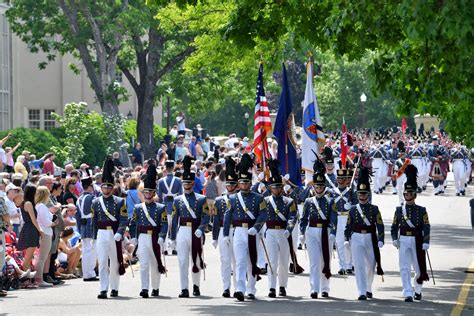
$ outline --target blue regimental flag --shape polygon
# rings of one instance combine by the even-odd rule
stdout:
[[[279,107],[274,127],[273,135],[278,139],[278,160],[280,163],[280,170],[282,175],[290,174],[290,181],[297,186],[301,186],[301,182],[300,167],[297,159],[296,146],[297,142],[296,137],[294,116],[292,112],[292,106],[291,95],[287,78],[286,68],[283,63],[283,72],[282,91],[279,103]]]

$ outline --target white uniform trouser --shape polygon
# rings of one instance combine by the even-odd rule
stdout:
[[[339,268],[343,270],[352,269],[352,262],[351,249],[350,245],[345,245],[344,242],[345,241],[344,232],[347,222],[348,215],[338,215],[337,220],[336,241],[336,245],[339,262]]]
[[[378,192],[383,187],[385,183],[386,173],[384,175],[384,166],[383,168],[384,163],[382,159],[383,158],[374,158],[372,162],[372,167],[374,171],[375,175],[375,179],[374,188],[375,192]]]
[[[460,193],[464,189],[464,185],[465,181],[464,180],[465,170],[465,166],[463,160],[454,160],[452,168],[453,170],[456,193]]]
[[[371,233],[364,234],[358,233],[353,233],[351,239],[351,244],[352,254],[354,262],[356,281],[359,295],[366,295],[366,292],[372,292],[372,286],[374,275],[376,263],[372,245]]]
[[[181,289],[188,289],[189,285],[188,277],[190,260],[191,260],[191,270],[193,266],[192,261],[192,237],[194,233],[191,227],[184,226],[180,226],[178,231],[176,240],[177,242],[178,262],[179,262],[180,275]],[[196,274],[191,271],[193,285],[200,286],[200,278],[201,272],[199,255],[196,259],[196,264],[199,270]]]
[[[236,291],[248,294],[256,295],[256,277],[252,276],[252,266],[250,260],[248,244],[248,228],[240,227],[235,227],[234,232],[233,246],[236,263]]]
[[[298,237],[298,234],[300,230],[299,228],[300,226],[300,220],[298,220],[297,227],[296,224],[293,230],[293,234],[292,237],[294,245],[294,250],[296,253],[298,245],[301,245],[301,243]],[[303,206],[304,205],[300,204],[297,206],[298,214],[298,219],[300,219],[302,218],[303,214]]]
[[[469,181],[471,173],[472,165],[471,161],[469,159],[465,159],[464,162],[465,162],[465,166],[464,183],[462,184],[466,184]]]
[[[404,198],[403,193],[404,189],[404,185],[406,182],[406,175],[404,174],[397,179],[397,186],[396,184],[398,196],[400,204],[404,202]]]
[[[267,229],[266,224],[264,224],[261,229],[260,232],[260,234],[257,234],[256,241],[257,239],[257,255],[258,253],[257,266],[260,268],[265,268],[267,263],[265,253],[261,239],[266,237],[263,236],[263,234]],[[265,239],[264,239],[264,243],[265,241]]]
[[[414,284],[416,293],[421,293],[422,288],[422,284],[418,284],[416,280],[420,275],[420,271],[417,259],[416,252],[416,246],[415,237],[411,236],[400,236],[399,261],[400,273],[402,281],[403,291],[403,297],[413,296],[413,288],[411,282],[411,267],[413,266],[415,273]]]
[[[92,238],[83,238],[82,241],[82,268],[83,278],[92,278],[96,277],[95,269],[97,258],[96,246]]]
[[[388,165],[387,161],[384,161],[383,168],[383,175],[384,187],[386,184],[390,179],[389,175],[388,177],[389,163]]]
[[[268,276],[269,288],[272,289],[276,289],[277,278],[278,276],[278,283],[280,287],[287,287],[288,281],[289,253],[289,246],[288,239],[284,235],[284,229],[267,229],[266,234],[266,245],[270,262],[273,272],[272,274],[269,268],[267,272]]]
[[[221,276],[223,284],[223,289],[226,290],[230,289],[231,283],[231,279],[232,271],[235,270],[235,258],[233,248],[233,228],[230,228],[229,235],[230,244],[223,242],[223,228],[221,227],[219,232],[218,241],[218,246],[220,255],[221,267]],[[235,272],[233,275],[234,290],[235,288]]]
[[[99,229],[97,235],[97,254],[99,266],[100,291],[108,291],[109,285],[109,279],[110,281],[110,289],[118,291],[120,278],[119,271],[119,266],[117,256],[116,244],[114,238],[114,232],[111,230]],[[110,263],[110,269],[109,266],[109,261]]]
[[[308,227],[305,236],[308,249],[307,249],[309,258],[310,268],[310,277],[309,275],[310,283],[311,293],[329,292],[329,279],[325,277],[322,271],[324,267],[324,263],[322,249],[322,228]],[[329,260],[331,261],[332,244],[329,240]],[[328,239],[330,232],[328,228]]]
[[[150,276],[151,274],[151,281],[152,289],[159,289],[160,285],[161,275],[158,270],[158,264],[157,260],[153,251],[152,239],[152,235],[141,233],[138,239],[138,245],[137,254],[139,259],[140,265],[141,289],[149,290]]]
[[[167,234],[165,242],[166,247],[165,247],[168,252],[171,252],[172,250],[176,250],[175,247],[168,246],[173,243],[171,243],[169,242],[170,238],[170,234]],[[168,227],[172,227],[172,216],[169,214],[167,214],[167,217]]]
[[[422,186],[423,188],[423,177],[421,176],[423,169],[423,163],[422,158],[413,158],[411,161],[413,165],[417,168],[418,172],[417,182],[417,186],[421,188]]]

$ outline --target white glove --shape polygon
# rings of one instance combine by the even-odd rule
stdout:
[[[305,235],[300,235],[299,238],[301,244],[303,245],[305,242]]]
[[[258,187],[258,191],[261,193],[263,193],[265,188],[265,185],[263,183],[259,183]]]
[[[283,189],[285,193],[288,193],[291,188],[291,186],[287,184],[285,185],[284,185]]]
[[[216,249],[218,244],[218,241],[217,240],[213,240],[212,242],[212,246]]]
[[[176,245],[176,240],[170,240],[168,243],[169,248],[171,248],[175,249]]]
[[[423,243],[422,246],[422,250],[426,251],[427,250],[429,249],[430,245],[427,243]]]
[[[197,229],[194,233],[194,234],[197,238],[201,238],[202,236],[202,231],[199,229]]]
[[[122,240],[122,235],[120,233],[116,233],[114,236],[114,240],[117,241],[117,242]]]
[[[164,247],[164,239],[161,237],[159,237],[158,240],[158,244],[159,244],[161,249],[165,248]]]
[[[230,240],[229,236],[225,236],[223,239],[223,241],[226,245],[230,245]]]
[[[290,175],[288,174],[287,174],[282,178],[287,181],[290,179]]]
[[[349,203],[345,203],[344,205],[344,209],[347,211],[349,211],[351,207],[351,204]]]
[[[336,238],[337,237],[333,234],[330,234],[329,236],[329,240],[332,242],[334,242]]]
[[[131,245],[132,243],[135,247],[138,243],[137,238],[132,238],[131,241]]]
[[[285,230],[284,233],[283,232],[285,238],[289,238],[290,234],[291,233],[287,230]]]
[[[350,245],[349,241],[344,241],[344,246],[349,246]]]
[[[383,248],[384,243],[381,241],[378,242],[378,247],[381,248]]]
[[[258,177],[258,180],[262,181],[264,178],[265,177],[264,172],[262,172],[258,175],[257,179]]]
[[[257,230],[253,227],[248,230],[248,235],[255,236],[257,234]]]

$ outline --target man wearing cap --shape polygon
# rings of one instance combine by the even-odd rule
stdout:
[[[94,242],[94,237],[92,221],[92,205],[95,198],[91,175],[89,169],[86,169],[81,178],[81,183],[84,191],[78,199],[76,205],[78,212],[76,212],[76,220],[79,226],[79,231],[81,235],[82,245],[82,265],[83,281],[87,282],[90,281],[98,281],[95,270],[97,258],[96,246]]]
[[[220,258],[221,262],[221,276],[224,290],[222,296],[225,297],[230,297],[231,277],[233,271],[235,271],[235,258],[233,248],[233,228],[231,225],[229,232],[229,242],[224,242],[223,228],[224,224],[224,215],[226,211],[230,206],[230,196],[234,194],[238,191],[237,183],[238,177],[235,170],[235,162],[232,157],[227,157],[225,161],[226,166],[225,171],[226,182],[225,183],[227,192],[226,192],[221,196],[216,198],[215,206],[216,212],[214,216],[212,233],[213,239],[212,244],[214,248],[219,247]],[[235,272],[234,274],[234,290],[235,288]]]
[[[301,243],[306,242],[310,266],[310,296],[314,299],[318,299],[318,292],[323,297],[329,297],[329,279],[331,275],[330,264],[331,251],[336,237],[337,212],[333,207],[333,199],[325,195],[325,189],[326,179],[324,175],[325,167],[323,163],[318,158],[314,165],[313,184],[315,196],[309,197],[305,200],[300,226],[300,237]]]
[[[113,195],[114,181],[114,164],[112,158],[108,157],[104,163],[101,188],[102,195],[94,200],[91,207],[94,232],[94,239],[96,239],[97,252],[99,267],[100,291],[98,299],[106,299],[110,279],[111,297],[117,297],[120,278],[125,272],[125,268],[123,262],[122,247],[121,243],[128,221],[128,217],[126,203],[124,199]]]
[[[336,245],[337,252],[338,256],[339,268],[338,274],[341,275],[353,273],[353,269],[350,245],[345,243],[344,232],[348,217],[348,213],[352,206],[352,205],[357,203],[356,195],[352,192],[353,190],[348,186],[347,179],[351,179],[349,171],[341,166],[337,171],[337,186],[332,187],[333,208],[337,213]]]
[[[260,269],[257,265],[258,254],[257,251],[257,234],[262,228],[266,219],[266,204],[263,196],[250,190],[251,186],[252,176],[251,169],[253,165],[253,160],[248,154],[244,154],[238,166],[239,174],[239,186],[240,192],[229,197],[230,205],[224,216],[224,242],[230,243],[230,230],[231,224],[234,228],[234,233],[233,246],[236,262],[236,291],[234,295],[239,301],[244,301],[244,293],[247,293],[247,299],[255,299],[256,290],[255,285],[260,273]]]
[[[5,201],[12,226],[17,238],[19,238],[20,228],[21,214],[19,208],[15,205],[14,200],[20,191],[20,188],[15,185],[11,183],[7,185],[5,190],[6,194]]]
[[[207,201],[205,196],[195,193],[193,189],[195,182],[195,173],[191,172],[192,158],[188,156],[183,160],[183,186],[184,194],[176,197],[173,203],[173,209],[171,233],[171,241],[172,247],[176,247],[178,254],[181,290],[179,297],[189,297],[189,284],[188,280],[189,268],[189,259],[192,258],[192,270],[193,296],[200,296],[200,280],[201,270],[205,268],[205,264],[203,261],[203,242],[205,229],[209,222],[209,210]]]
[[[426,252],[429,248],[430,234],[430,225],[428,215],[426,208],[415,204],[417,192],[417,170],[415,166],[409,164],[405,171],[407,178],[404,188],[404,192],[405,204],[396,208],[393,221],[391,228],[391,233],[393,244],[399,251],[399,259],[400,275],[402,280],[403,294],[406,302],[413,302],[413,298],[420,301],[422,297],[421,293],[423,281],[429,281],[426,264]],[[412,287],[411,278],[411,268],[413,266],[415,271],[414,288]]]
[[[168,226],[170,229],[171,225],[173,207],[173,202],[176,197],[183,194],[183,187],[181,179],[175,176],[174,173],[175,162],[172,160],[167,160],[165,163],[166,172],[166,176],[162,178],[158,181],[157,187],[157,191],[158,201],[166,206]],[[170,244],[168,235],[166,242],[164,251],[165,255],[168,254],[168,250],[166,249],[166,245]],[[173,255],[176,255],[177,253],[175,248],[168,249],[171,250]]]
[[[347,244],[351,241],[352,255],[354,262],[356,281],[359,294],[358,300],[366,300],[373,297],[372,286],[375,268],[379,276],[384,274],[382,269],[379,248],[382,248],[384,244],[384,227],[380,211],[376,205],[369,203],[369,193],[370,189],[369,172],[367,168],[362,167],[360,171],[357,186],[357,195],[359,203],[350,208],[345,231],[345,239]]]
[[[152,288],[151,296],[159,296],[159,290],[161,275],[167,271],[161,259],[168,228],[167,214],[165,205],[154,201],[156,186],[156,179],[157,173],[155,164],[148,165],[143,192],[145,202],[135,205],[130,224],[130,231],[133,243],[136,244],[138,235],[138,247],[137,252],[140,263],[141,289],[140,296],[148,299],[149,295],[150,275]]]
[[[267,219],[266,217],[266,244],[268,252],[269,265],[271,266],[270,273],[268,274],[269,292],[268,296],[272,298],[276,298],[276,285],[278,276],[279,290],[279,296],[286,296],[286,289],[288,282],[288,272],[290,249],[290,243],[292,244],[291,234],[295,225],[297,210],[295,202],[290,198],[283,196],[283,181],[280,173],[278,161],[271,159],[268,163],[271,174],[269,181],[269,187],[272,194],[265,198]]]

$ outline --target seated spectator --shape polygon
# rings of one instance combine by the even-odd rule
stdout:
[[[75,277],[79,276],[76,270],[80,260],[81,256],[81,244],[80,242],[73,247],[71,246],[70,241],[71,237],[73,237],[74,233],[73,229],[70,227],[66,227],[62,233],[59,242],[58,249],[59,251],[58,256],[59,266],[57,271],[59,274],[72,275]]]
[[[136,246],[131,240],[129,230],[127,227],[122,244],[123,261],[126,268],[127,267],[128,267],[130,263],[134,264],[136,261],[136,259],[132,257]]]
[[[65,208],[63,208],[62,215],[64,223],[66,227],[70,227],[72,228],[74,233],[72,237],[70,239],[70,243],[73,247],[74,246],[79,242],[81,236],[79,230],[75,216],[77,211],[77,209],[76,205],[72,204],[67,204]]]

